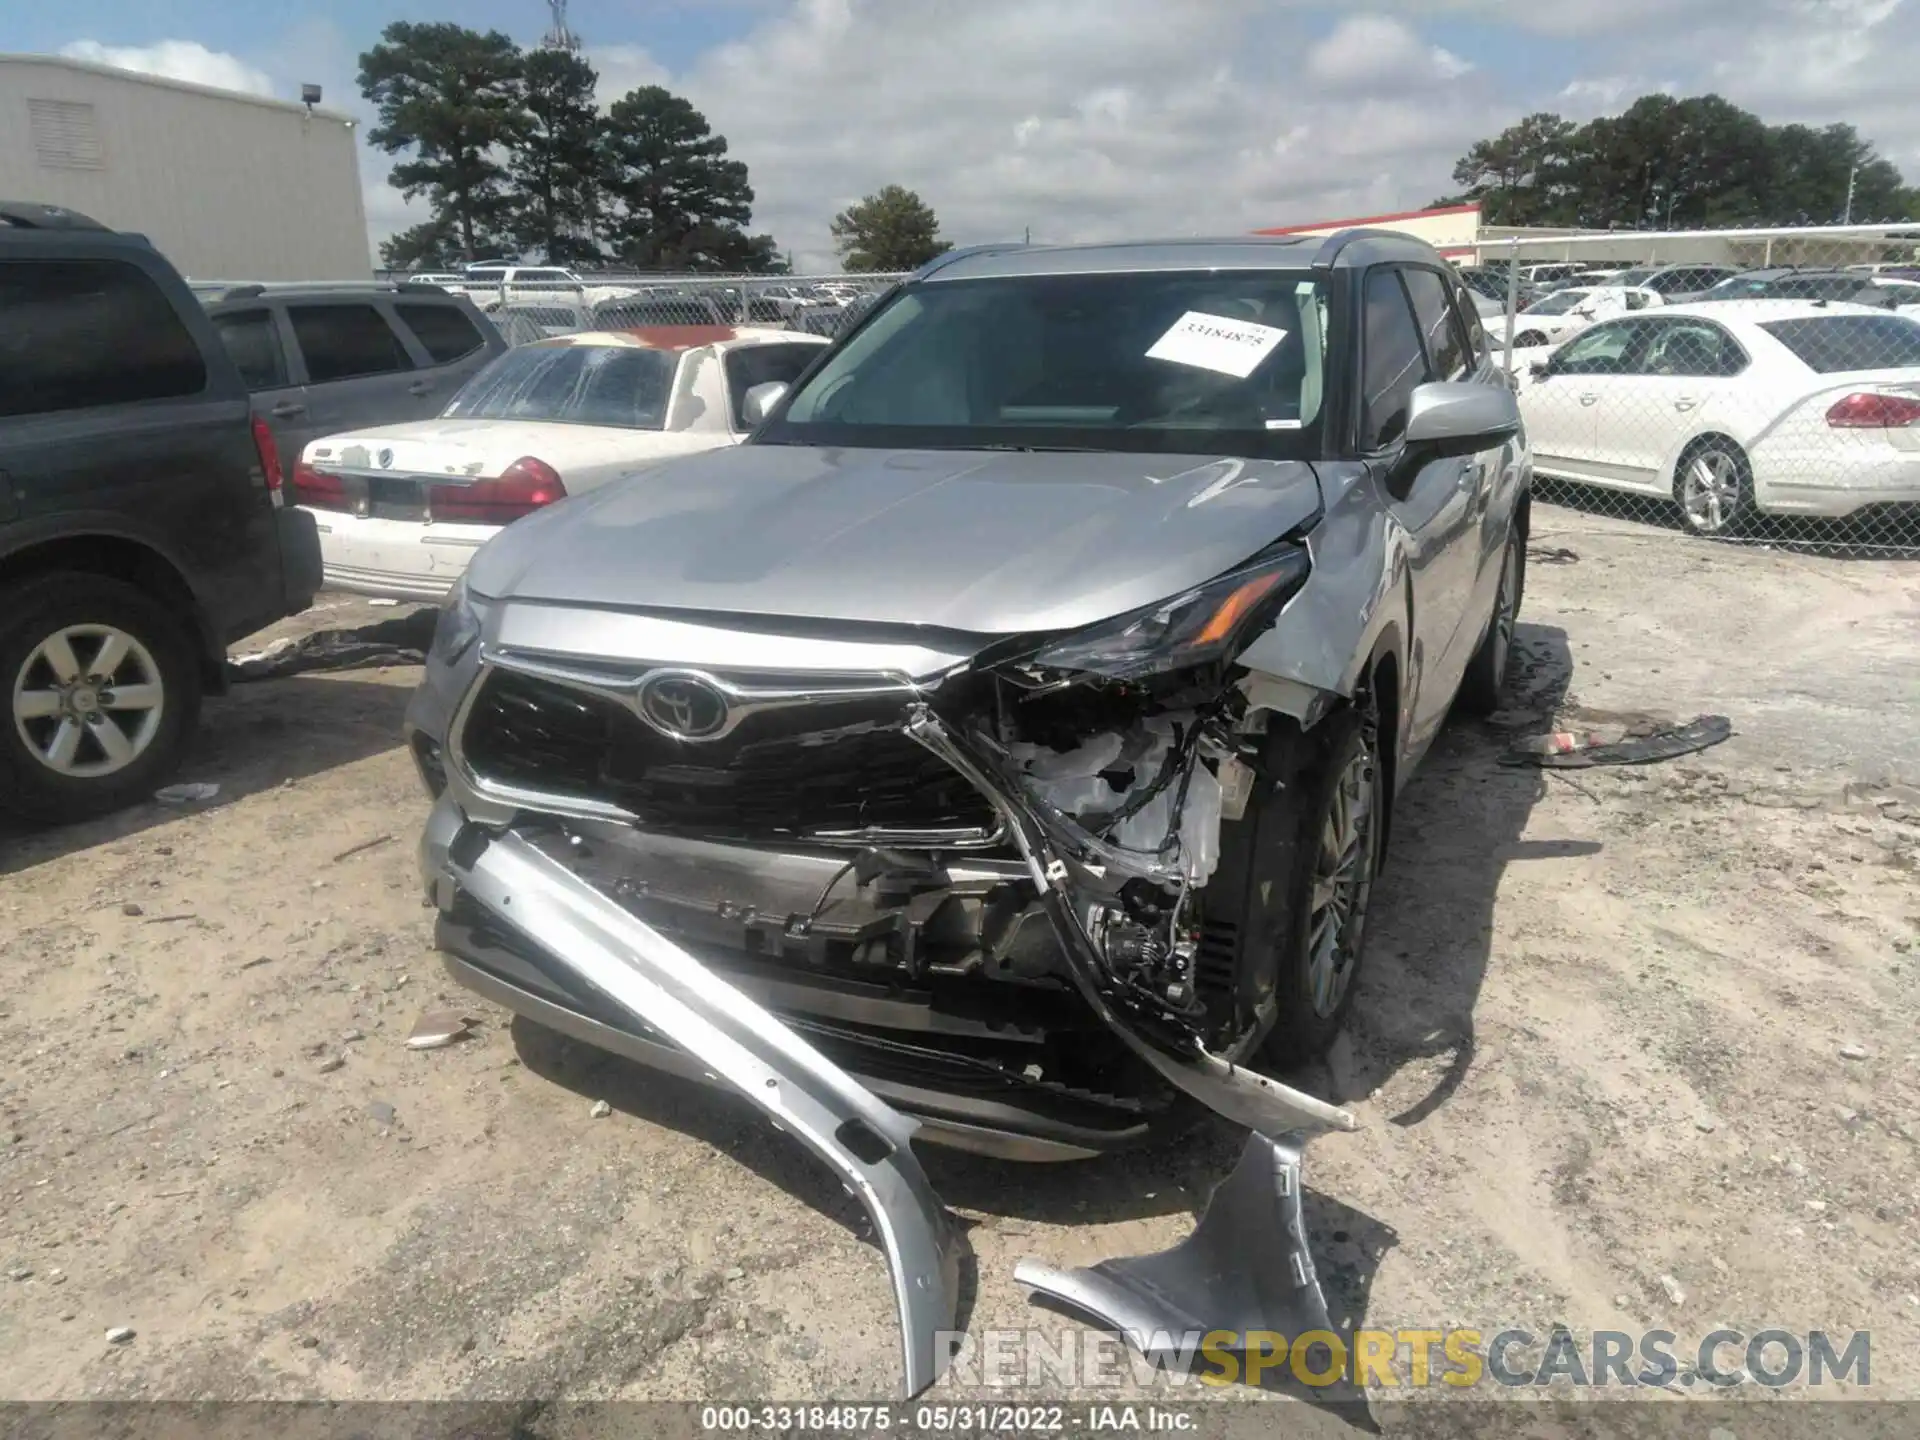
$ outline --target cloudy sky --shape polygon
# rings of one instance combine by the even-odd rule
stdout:
[[[1914,180],[1920,180],[1920,113],[1910,79],[1920,65],[1920,0],[1379,0],[1346,5],[1290,0],[573,0],[570,18],[612,99],[634,84],[661,82],[689,96],[748,165],[758,197],[754,222],[810,268],[831,262],[826,222],[835,211],[889,181],[917,188],[958,243],[1032,235],[1035,241],[1240,230],[1416,207],[1448,189],[1451,164],[1473,140],[1541,107],[1579,118],[1612,110],[1646,90],[1717,91],[1775,121],[1852,121]],[[13,6],[0,46],[62,53],[293,99],[304,80],[323,84],[328,106],[367,115],[353,84],[357,56],[391,20],[456,19],[533,44],[547,25],[543,0],[249,0],[64,0],[56,5]],[[388,158],[368,152],[363,165],[374,241],[411,221],[409,206],[385,184]]]

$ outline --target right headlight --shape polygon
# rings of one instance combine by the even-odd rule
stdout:
[[[1049,641],[1019,663],[1023,669],[1093,675],[1130,681],[1233,657],[1250,625],[1271,616],[1306,578],[1311,563],[1304,547],[1289,543],[1273,549],[1222,576],[1150,606]]]
[[[441,608],[427,657],[428,664],[453,665],[480,639],[483,616],[472,597],[464,575],[454,586]]]

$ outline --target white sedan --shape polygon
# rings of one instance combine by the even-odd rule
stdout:
[[[1517,315],[1514,324],[1514,348],[1521,349],[1556,344],[1569,339],[1591,325],[1618,315],[1663,305],[1663,298],[1658,292],[1641,287],[1599,285],[1559,290],[1548,294]],[[1496,350],[1504,346],[1506,329],[1503,321],[1489,326],[1489,340]]]
[[[1599,324],[1519,372],[1519,399],[1537,474],[1676,500],[1688,530],[1705,535],[1732,534],[1754,512],[1844,517],[1871,505],[1920,503],[1920,322],[1879,308],[1825,302],[1752,300],[1678,306]]]
[[[673,457],[739,443],[758,420],[756,387],[793,382],[829,342],[818,337],[771,329],[669,326],[576,334],[522,345],[501,355],[462,388],[439,419],[334,434],[308,443],[295,470],[292,499],[316,516],[327,585],[364,594],[411,599],[438,599],[460,578],[473,552],[504,525],[547,505]]]

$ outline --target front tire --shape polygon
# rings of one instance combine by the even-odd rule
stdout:
[[[202,693],[192,641],[166,606],[146,592],[115,579],[78,572],[35,576],[0,590],[0,776],[0,808],[33,822],[55,824],[99,817],[143,798],[170,772],[195,728]]]
[[[1514,348],[1528,348],[1545,344],[1548,340],[1544,333],[1536,331],[1526,331],[1517,336],[1513,341]]]
[[[1463,713],[1474,716],[1487,716],[1499,709],[1506,682],[1517,619],[1524,590],[1525,568],[1525,537],[1517,523],[1511,527],[1503,557],[1500,584],[1481,642],[1466,668],[1454,704]]]
[[[1752,474],[1748,458],[1737,444],[1723,437],[1710,437],[1691,446],[1676,464],[1673,491],[1686,530],[1703,538],[1722,538],[1742,533],[1753,512]]]
[[[1377,867],[1386,799],[1375,718],[1369,704],[1357,701],[1303,733],[1290,721],[1275,717],[1244,818],[1223,831],[1221,865],[1208,889],[1204,927],[1216,943],[1230,932],[1234,955],[1230,1055],[1282,1070],[1321,1058],[1338,1036],[1357,989],[1372,882]],[[1272,1028],[1259,1037],[1269,1014]]]

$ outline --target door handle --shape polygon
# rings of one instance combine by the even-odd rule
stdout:
[[[282,402],[273,406],[270,412],[275,418],[286,419],[294,418],[305,414],[307,410],[306,405],[295,402]]]
[[[1588,392],[1579,396],[1579,402],[1584,406],[1591,406],[1597,403],[1599,396],[1595,393]]]
[[[409,393],[415,396],[423,396],[431,392],[435,386],[431,380],[416,380],[408,386]]]
[[[1674,400],[1674,408],[1678,411],[1688,411],[1696,407],[1700,401],[1693,397],[1682,397]]]

